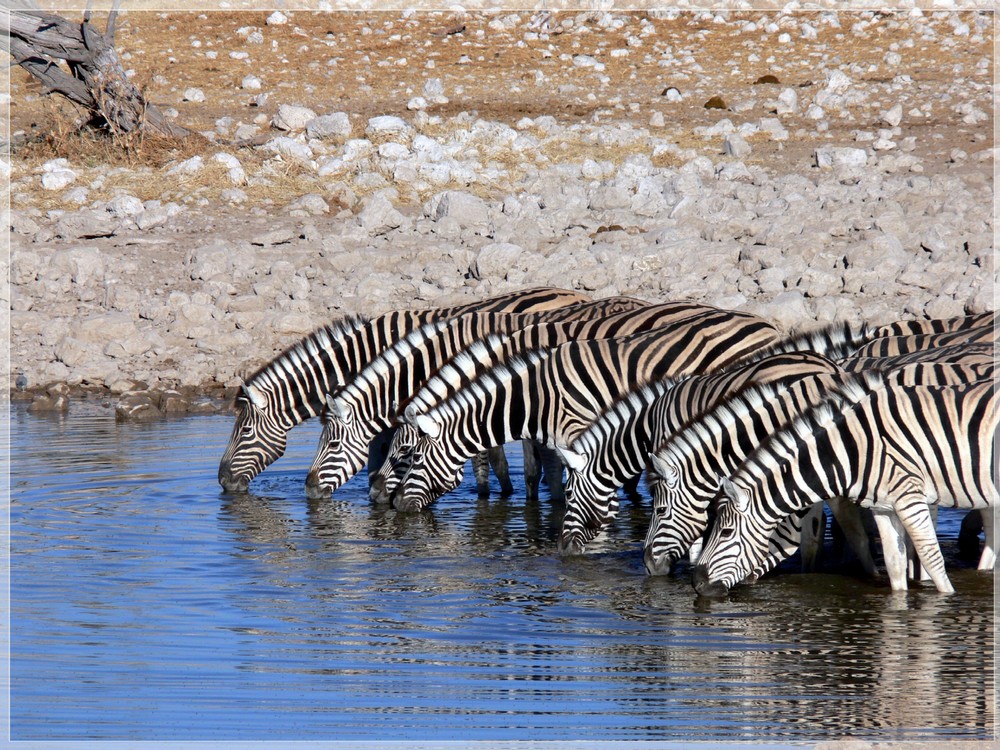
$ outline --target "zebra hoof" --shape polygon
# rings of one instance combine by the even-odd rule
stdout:
[[[702,565],[696,565],[693,574],[693,585],[699,596],[710,598],[725,598],[728,594],[729,588],[720,581],[710,582],[706,566]]]

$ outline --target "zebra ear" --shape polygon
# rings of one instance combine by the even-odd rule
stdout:
[[[565,446],[560,446],[556,445],[556,450],[563,462],[570,470],[579,472],[586,466],[587,458],[585,454],[572,450]]]
[[[340,400],[334,397],[330,394],[327,394],[327,407],[331,415],[336,419],[344,424],[350,424],[353,418],[353,414],[350,408]]]
[[[255,408],[263,410],[267,407],[267,400],[263,393],[256,386],[243,384],[241,387],[244,395],[246,398]]]
[[[415,417],[415,423],[418,429],[430,438],[434,439],[438,438],[441,432],[441,423],[426,415],[421,414]]]
[[[671,468],[670,466],[659,453],[653,453],[651,456],[651,466],[655,473],[662,478],[664,478]]]
[[[745,513],[749,510],[750,502],[749,492],[735,484],[728,478],[723,478],[720,483],[720,487],[726,496],[733,504],[736,511],[740,513]]]

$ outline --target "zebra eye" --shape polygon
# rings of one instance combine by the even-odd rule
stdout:
[[[728,541],[733,538],[735,533],[735,529],[731,527],[724,527],[720,529],[719,537],[723,541]]]
[[[249,436],[253,434],[254,430],[252,424],[247,424],[242,427],[241,432],[242,436]]]

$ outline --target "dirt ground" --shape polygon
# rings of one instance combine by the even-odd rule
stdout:
[[[855,83],[867,88],[909,76],[900,98],[906,110],[906,90],[946,90],[955,84],[958,69],[984,87],[993,80],[993,68],[974,69],[976,60],[993,58],[990,38],[947,45],[911,33],[901,12],[895,24],[891,14],[841,13],[839,29],[817,22],[814,40],[795,35],[787,43],[778,42],[780,31],[764,35],[761,28],[784,17],[778,13],[729,13],[727,19],[754,22],[760,29],[747,32],[714,22],[710,14],[686,13],[668,20],[643,12],[619,14],[628,20],[620,29],[598,26],[603,13],[550,13],[545,27],[536,24],[547,15],[520,12],[520,22],[505,30],[489,25],[510,13],[398,12],[289,12],[287,25],[266,25],[267,11],[163,12],[125,12],[119,20],[118,49],[153,103],[177,110],[177,122],[199,131],[210,131],[220,117],[249,123],[262,114],[270,117],[280,103],[304,104],[319,113],[344,110],[360,121],[381,114],[405,114],[408,100],[420,94],[427,78],[441,78],[449,103],[430,105],[428,113],[446,118],[462,112],[512,125],[524,117],[553,116],[564,126],[575,122],[626,123],[645,128],[656,111],[664,115],[663,139],[687,147],[706,147],[691,129],[716,123],[724,114],[703,105],[717,95],[729,106],[751,99],[757,104],[743,115],[765,114],[782,88],[795,87],[806,97],[826,83],[816,69],[819,59],[863,68]],[[74,117],[71,105],[41,96],[39,86],[18,69],[12,73],[12,132],[43,139],[52,132],[54,119]],[[908,121],[908,132],[918,137],[916,155],[926,160],[946,159],[953,148],[970,148],[974,133],[993,129],[952,127],[950,113],[942,109],[919,121]],[[780,171],[783,164],[800,164],[816,146],[812,122],[801,120],[811,135],[782,142],[751,138],[755,150],[745,161]],[[831,117],[826,140],[852,140],[855,129],[877,130],[880,124],[858,110],[858,119]],[[262,109],[254,103],[257,92],[242,90],[240,81],[252,72],[270,95]],[[607,67],[602,73],[572,64],[575,55],[590,55]],[[31,161],[52,157],[51,144],[19,153]],[[263,43],[253,43],[237,32],[247,26],[265,31]],[[205,102],[181,101],[189,86],[203,90]],[[662,93],[674,85],[686,98],[672,103]],[[883,60],[891,48],[899,54],[899,64],[888,67]],[[658,64],[664,52],[673,53],[666,68]],[[656,32],[638,35],[643,20]],[[536,25],[536,39],[524,40],[532,23]],[[773,76],[779,83],[755,83],[763,76]],[[250,54],[248,59],[235,59],[230,52]],[[802,11],[799,20],[816,16]]]

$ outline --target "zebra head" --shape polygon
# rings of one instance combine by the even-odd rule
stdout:
[[[219,465],[218,476],[219,484],[228,492],[246,492],[250,482],[268,466],[283,455],[286,446],[287,434],[291,427],[272,406],[265,392],[253,384],[244,384],[234,403],[239,411],[229,442]]]
[[[757,512],[753,486],[739,479],[722,479],[723,498],[718,502],[718,514],[694,571],[693,584],[699,595],[710,597],[724,597],[732,587],[742,581],[753,582],[753,570],[763,563],[768,552],[768,541],[773,525],[768,527],[761,514]]]
[[[448,445],[442,438],[442,424],[424,415],[419,415],[414,418],[415,425],[421,434],[413,448],[410,466],[394,498],[394,504],[397,509],[405,511],[420,510],[437,498],[458,486],[463,479],[465,458],[457,458],[448,449]]]
[[[369,494],[371,501],[378,503],[388,503],[392,501],[400,485],[401,481],[406,474],[412,461],[413,450],[420,435],[419,430],[415,426],[405,423],[396,428],[385,461],[371,479]]]
[[[653,502],[653,513],[644,545],[644,561],[647,572],[651,575],[664,575],[670,573],[675,563],[686,554],[707,529],[709,524],[709,509],[719,490],[718,484],[703,484],[691,481],[684,464],[669,446],[653,454],[647,477],[648,485]]]
[[[306,494],[309,499],[320,499],[328,497],[364,467],[368,456],[368,447],[373,435],[369,425],[365,420],[359,419],[352,407],[328,394],[326,407],[323,413],[323,428],[315,456],[306,480]]]
[[[568,478],[565,488],[566,511],[558,543],[560,554],[582,554],[587,543],[595,538],[602,528],[614,518],[618,511],[617,486],[606,480],[606,475],[597,464],[597,457],[578,442],[571,447],[557,445],[556,450],[568,470]]]

